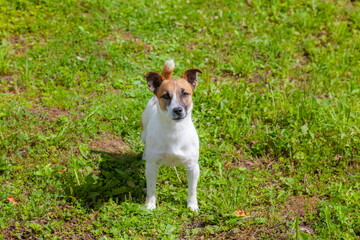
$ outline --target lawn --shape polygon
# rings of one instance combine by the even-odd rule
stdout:
[[[167,1],[83,0],[0,0],[0,239],[345,239],[360,239],[360,2],[340,0],[247,0],[241,1],[171,0]],[[202,72],[194,97],[193,119],[200,138],[200,164],[201,174],[198,189],[200,212],[192,212],[186,208],[187,183],[185,168],[160,168],[158,183],[158,207],[153,212],[145,209],[145,163],[141,159],[143,147],[140,137],[141,128],[140,115],[152,93],[148,90],[144,74],[149,71],[160,71],[167,59],[174,59],[176,66],[174,76],[179,77],[188,68],[200,68]]]

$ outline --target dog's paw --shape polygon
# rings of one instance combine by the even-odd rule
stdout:
[[[156,208],[156,197],[154,196],[150,196],[152,197],[146,197],[145,204],[146,208],[150,210],[152,210]]]
[[[192,210],[190,211],[196,211],[196,213],[199,209],[198,204],[197,203],[194,203],[186,205]]]
[[[156,208],[156,204],[155,203],[151,203],[149,202],[145,204],[146,208],[150,210],[152,210]]]
[[[194,196],[189,196],[187,200],[187,207],[188,207],[193,211],[197,211],[199,210],[197,198]]]

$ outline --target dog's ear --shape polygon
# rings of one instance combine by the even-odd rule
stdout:
[[[182,78],[183,78],[189,82],[192,86],[194,89],[197,85],[198,81],[198,73],[203,73],[200,70],[195,68],[196,69],[190,69],[184,72],[183,76],[182,74]]]
[[[149,73],[145,74],[145,77],[147,81],[149,89],[153,92],[155,93],[158,88],[161,84],[164,79],[164,77],[160,74],[156,72],[147,72]]]

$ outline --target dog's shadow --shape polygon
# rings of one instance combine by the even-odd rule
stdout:
[[[90,155],[99,160],[99,168],[90,173],[83,179],[82,184],[72,183],[70,189],[70,195],[76,198],[76,200],[80,201],[83,207],[90,209],[99,209],[103,204],[111,199],[118,203],[128,200],[132,202],[141,203],[145,200],[145,193],[144,189],[146,183],[144,175],[144,163],[141,158],[141,154],[131,153],[133,152],[117,153],[91,150]]]

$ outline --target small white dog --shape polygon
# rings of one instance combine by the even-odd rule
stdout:
[[[198,69],[188,69],[180,78],[172,79],[172,73],[175,66],[173,60],[168,60],[165,64],[162,73],[152,72],[148,72],[145,76],[149,88],[155,95],[148,103],[142,115],[143,132],[141,136],[145,146],[143,157],[146,162],[146,185],[147,189],[146,208],[151,209],[156,209],[156,186],[158,170],[161,165],[172,166],[184,164],[187,170],[188,190],[187,206],[194,211],[198,211],[197,192],[197,184],[199,176],[199,167],[198,163],[199,153],[199,139],[191,119],[191,111],[193,106],[192,99],[193,91],[198,82],[197,74],[202,72]]]

